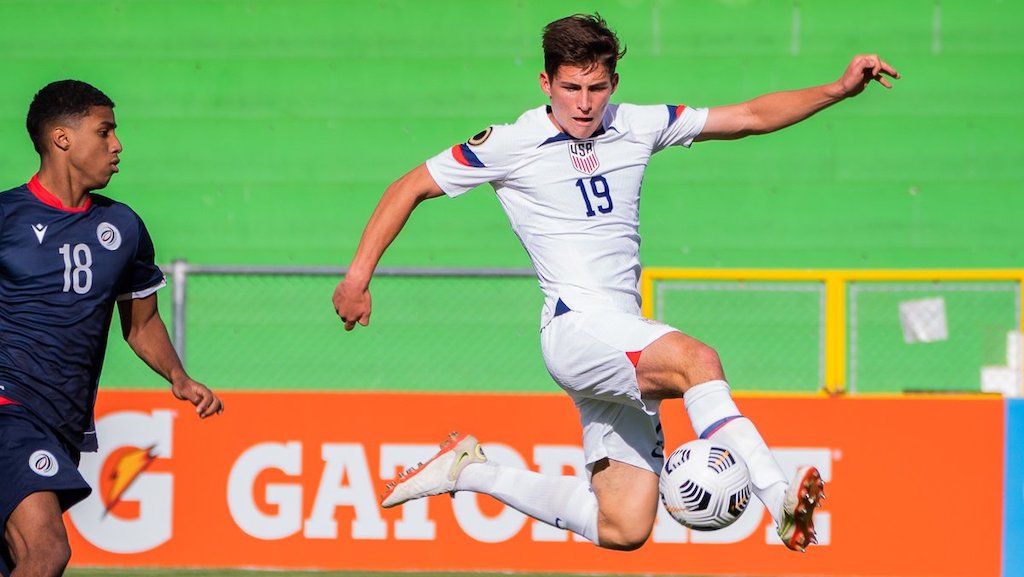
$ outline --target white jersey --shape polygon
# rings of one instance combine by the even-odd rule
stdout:
[[[492,185],[513,228],[533,262],[545,300],[541,322],[542,327],[564,310],[613,310],[636,314],[640,313],[639,210],[640,191],[649,156],[671,145],[689,146],[705,125],[707,110],[671,105],[641,106],[626,104],[609,104],[599,129],[591,138],[578,140],[559,130],[550,119],[546,105],[526,112],[512,125],[496,125],[426,161],[426,167],[444,193],[454,197],[488,181]]]

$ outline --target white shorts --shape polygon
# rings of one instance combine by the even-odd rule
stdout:
[[[544,361],[551,376],[573,399],[579,412],[583,433],[584,454],[588,470],[599,460],[607,458],[659,473],[664,461],[664,439],[660,421],[658,400],[641,400],[634,360],[642,350],[662,336],[677,329],[659,322],[628,313],[605,311],[582,312],[570,311],[555,317],[541,332],[541,342]]]

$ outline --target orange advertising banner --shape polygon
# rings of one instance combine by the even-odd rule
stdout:
[[[740,409],[755,421],[786,471],[814,463],[828,483],[826,503],[816,517],[821,543],[802,555],[790,552],[777,539],[769,516],[756,499],[736,524],[717,532],[690,532],[661,512],[650,540],[640,551],[608,552],[522,515],[483,495],[438,496],[383,511],[375,499],[384,482],[400,471],[430,457],[451,429],[476,434],[491,460],[553,474],[583,474],[578,417],[570,400],[563,395],[507,394],[289,393],[225,393],[226,412],[203,422],[168,393],[103,391],[96,411],[101,452],[84,455],[80,469],[96,490],[67,514],[74,566],[222,567],[355,570],[503,571],[647,574],[998,577],[1000,568],[1004,416],[1002,400],[981,398],[738,398]],[[668,401],[661,406],[669,449],[694,437],[681,403]]]

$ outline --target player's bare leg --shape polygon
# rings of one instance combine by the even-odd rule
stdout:
[[[15,566],[10,577],[58,577],[62,575],[70,559],[71,552],[57,495],[51,492],[37,492],[28,496],[17,506],[8,519],[5,532],[5,539]]]
[[[790,549],[801,551],[814,542],[813,512],[820,503],[824,485],[816,469],[803,467],[792,482],[786,479],[774,457],[752,422],[741,415],[732,398],[717,353],[705,344],[682,333],[668,333],[644,349],[637,365],[638,382],[644,397],[662,399],[682,397],[695,432],[700,438],[713,438],[736,450],[750,470],[752,490],[766,507],[776,523],[780,537]]]
[[[724,380],[724,372],[717,352],[703,343],[681,332],[671,332],[662,336],[643,350],[637,365],[637,379],[643,398],[662,399],[681,398],[687,390],[698,384],[716,380]]]
[[[635,550],[646,542],[654,525],[659,501],[658,474],[618,461],[604,459],[594,464],[591,484],[598,500],[598,543],[601,547],[620,550]]]

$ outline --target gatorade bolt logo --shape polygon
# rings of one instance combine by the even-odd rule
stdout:
[[[37,450],[30,456],[28,464],[31,470],[36,474],[43,477],[52,477],[57,474],[59,470],[59,466],[57,461],[53,454],[45,450]]]
[[[108,414],[96,422],[97,433],[101,441],[100,452],[83,454],[79,470],[87,482],[96,489],[87,499],[69,510],[70,518],[84,538],[95,546],[108,552],[127,554],[148,551],[168,541],[172,537],[173,479],[171,473],[151,471],[155,462],[173,457],[173,411],[154,410],[150,412],[125,411]]]
[[[130,489],[138,478],[153,462],[156,458],[156,445],[142,449],[131,447],[125,447],[116,452],[105,462],[101,474],[101,483],[100,490],[105,503],[105,515],[111,513],[121,501],[122,496]]]

